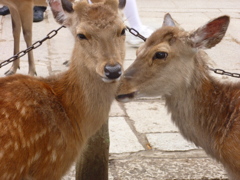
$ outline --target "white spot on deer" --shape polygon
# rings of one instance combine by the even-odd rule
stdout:
[[[45,89],[42,90],[43,94],[47,95],[48,93],[49,92]]]
[[[34,139],[32,138],[30,139],[33,144],[34,141],[38,141],[39,139],[40,138],[46,134],[47,130],[48,129],[43,129],[41,132],[35,135]]]
[[[13,144],[10,140],[8,143],[4,145],[4,149],[6,149],[10,148]]]
[[[20,125],[17,129],[18,131],[21,143],[21,144],[23,148],[26,147],[26,142],[22,129]]]
[[[22,107],[21,112],[20,112],[22,116],[25,116],[26,114],[26,108],[24,107]]]
[[[41,155],[41,152],[37,152],[32,159],[32,163],[33,162],[39,159]]]
[[[40,139],[40,134],[36,134],[34,140],[34,141],[38,141],[39,137]]]
[[[47,133],[47,129],[43,129],[41,132],[41,136],[45,135]]]
[[[28,166],[31,166],[31,164],[38,160],[40,158],[41,154],[40,150],[39,152],[35,152],[37,153],[29,159],[28,162]]]
[[[20,173],[22,173],[25,168],[23,165],[20,169]]]
[[[10,85],[16,82],[14,81],[10,81],[6,83],[6,85]]]
[[[35,141],[34,137],[30,137],[30,142],[32,145]]]
[[[60,137],[57,141],[57,145],[62,145],[63,143],[63,139]]]
[[[15,142],[14,145],[14,149],[17,150],[19,149],[19,146],[17,142]]]
[[[15,104],[16,109],[19,110],[20,110],[21,106],[21,103],[17,101]]]
[[[27,141],[25,146],[30,147],[30,141]]]
[[[55,162],[57,158],[57,155],[55,150],[52,151],[51,160],[53,162]]]
[[[17,128],[18,126],[18,125],[14,119],[13,121],[13,127]]]
[[[53,148],[49,145],[47,147],[48,152],[49,151]]]
[[[2,176],[2,179],[7,180],[9,179],[9,175],[6,171]]]
[[[35,99],[31,104],[36,105],[38,105],[38,103]]]
[[[27,106],[31,106],[29,105],[33,104],[33,101],[29,100],[28,101],[24,101],[24,105]]]
[[[2,115],[4,115],[7,120],[9,118],[9,114],[7,112],[5,108],[3,108],[0,110]]]
[[[60,160],[62,160],[64,156],[61,154],[60,156]]]
[[[17,175],[18,174],[13,174],[15,175],[11,176],[11,179],[15,179]]]
[[[6,113],[5,114],[6,119],[9,119],[9,115],[10,114]]]

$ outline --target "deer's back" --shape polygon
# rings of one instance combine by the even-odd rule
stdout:
[[[57,180],[69,167],[75,156],[76,150],[72,145],[76,144],[72,130],[72,126],[62,106],[49,86],[45,83],[38,79],[27,76],[20,75],[16,75],[0,79],[0,160],[1,164],[0,173],[0,179],[20,179],[26,177],[34,177],[37,179],[49,179],[50,175]]]

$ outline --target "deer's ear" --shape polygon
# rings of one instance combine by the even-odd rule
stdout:
[[[117,0],[115,1],[119,1],[118,6],[119,9],[123,9],[124,8],[126,4],[126,0]],[[104,2],[104,0],[88,0],[89,4],[101,2]]]
[[[72,9],[71,2],[70,2],[67,0],[47,0],[47,3],[48,1],[50,8],[51,6],[51,10],[56,21],[60,24],[64,24],[64,23],[67,18],[67,14],[66,16],[65,11],[74,11],[70,9]]]
[[[69,13],[71,13],[75,10],[73,10],[73,6],[72,2],[71,2],[67,0],[61,0],[62,4],[63,10]]]
[[[114,11],[118,11],[118,2],[119,4],[118,0],[106,0],[104,4],[110,6],[112,10],[113,9]]]
[[[167,13],[166,15],[165,13],[164,20],[162,25],[163,27],[166,26],[176,26],[175,22],[169,13]]]
[[[126,0],[119,0],[119,4],[118,7],[119,9],[123,9],[124,8],[126,4]]]
[[[189,39],[192,47],[197,48],[209,48],[213,47],[221,41],[225,34],[227,30],[230,20],[229,16],[222,16],[220,17],[215,19],[209,22],[205,25],[199,28],[189,36]]]

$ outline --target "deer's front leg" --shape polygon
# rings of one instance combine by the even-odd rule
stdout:
[[[26,43],[26,46],[29,47],[32,45],[32,31],[33,13],[33,4],[28,2],[24,3],[23,5],[23,2],[19,8],[19,12],[22,24],[24,38]],[[33,51],[29,51],[28,54],[29,72],[28,74],[32,76],[36,75],[35,64],[33,55]]]
[[[14,55],[18,53],[20,48],[20,40],[21,26],[21,22],[18,11],[10,7],[9,8],[11,14],[12,24],[12,30],[14,41],[14,48],[13,53]],[[14,61],[10,69],[6,72],[5,71],[5,75],[11,75],[16,73],[18,67],[19,69],[20,67],[20,59],[18,59]]]

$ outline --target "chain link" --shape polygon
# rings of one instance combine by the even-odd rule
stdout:
[[[34,49],[35,49],[42,45],[42,43],[48,39],[54,38],[53,37],[57,34],[60,29],[65,28],[65,26],[60,26],[62,27],[57,28],[59,29],[53,30],[47,34],[47,36],[41,40],[37,41],[36,42],[32,44],[33,45],[27,48],[28,49],[23,50],[9,58],[10,59],[5,60],[0,63],[0,68],[1,68],[6,65],[18,59]]]
[[[129,28],[127,25],[126,27],[131,34],[137,37],[138,37],[144,41],[146,41],[147,38],[146,38],[142,35],[135,29],[133,28]]]
[[[221,69],[217,69],[209,68],[210,70],[217,74],[221,75],[232,76],[230,77],[240,78],[240,74],[238,73],[233,73],[225,71]]]

